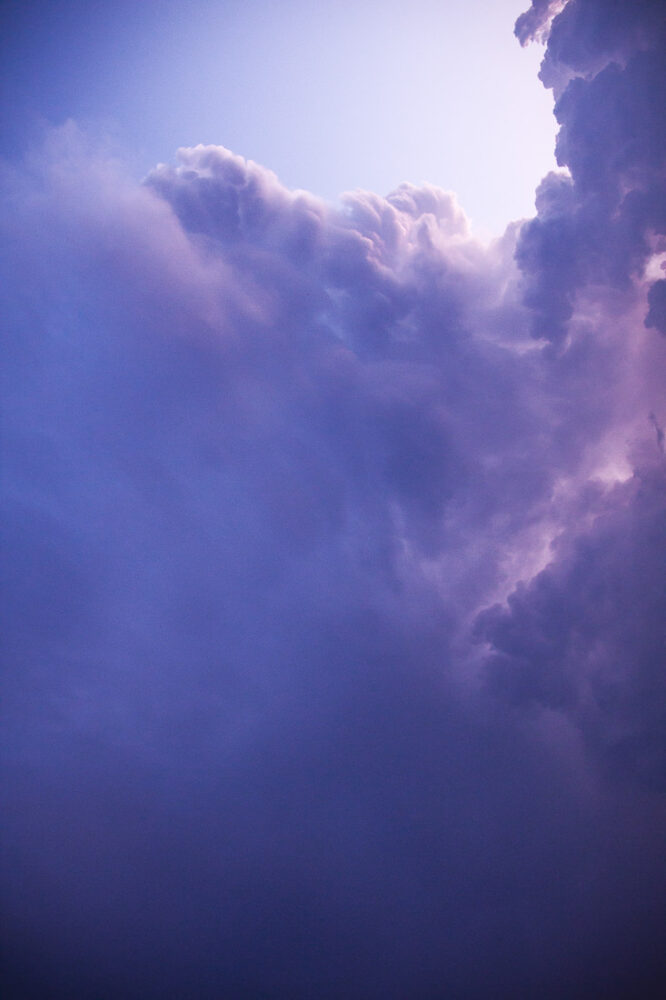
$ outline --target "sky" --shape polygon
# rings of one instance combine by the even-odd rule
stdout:
[[[539,0],[515,4],[189,5],[185,4],[4,3],[0,272],[3,285],[0,882],[3,994],[18,1000],[216,999],[370,1000],[658,999],[666,989],[663,935],[666,905],[666,483],[664,386],[666,369],[666,25],[657,0]]]
[[[520,50],[510,28],[522,9],[521,0],[416,0],[408,5],[396,0],[286,0],[282,3],[161,0],[92,3],[88,0],[7,0],[2,6],[4,26],[0,75],[3,98],[0,150],[9,157],[38,139],[43,128],[72,119],[115,144],[138,178],[159,162],[171,162],[177,147],[213,143],[269,166],[289,188],[303,188],[334,203],[342,192],[360,187],[386,195],[402,181],[431,182],[455,191],[480,231],[499,236],[509,221],[533,214],[536,183],[554,165],[552,99],[538,81],[539,45]],[[492,174],[486,170],[484,152],[489,136],[496,150]]]

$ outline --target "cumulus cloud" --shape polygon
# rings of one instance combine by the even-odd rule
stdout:
[[[593,0],[571,0],[553,21],[540,75],[556,96],[555,114],[560,126],[556,148],[557,162],[568,170],[565,177],[551,175],[542,182],[541,196],[548,206],[523,228],[517,255],[526,280],[526,300],[534,310],[533,334],[559,343],[567,334],[577,298],[592,286],[615,290],[618,304],[632,300],[640,286],[646,265],[666,232],[666,139],[666,116],[660,95],[664,92],[666,32],[661,4],[650,1],[634,4],[608,4]],[[539,17],[543,5],[535,2],[524,17]]]
[[[536,39],[542,41],[547,38],[553,18],[559,13],[566,4],[567,0],[533,0],[530,8],[519,16],[515,25],[515,35],[523,46]]]
[[[645,320],[646,326],[655,328],[663,334],[666,334],[666,279],[659,279],[650,286],[648,293],[648,300],[649,310]]]
[[[404,184],[387,196],[352,191],[338,209],[282,185],[272,172],[216,145],[185,149],[138,185],[72,125],[58,131],[20,167],[3,169],[5,314],[4,433],[4,905],[10,990],[23,997],[282,996],[355,997],[649,995],[662,972],[664,719],[663,638],[664,466],[656,432],[664,423],[660,287],[648,270],[661,251],[663,162],[656,95],[662,42],[650,4],[615,5],[571,0],[564,10],[535,2],[517,34],[524,41],[552,18],[543,78],[571,79],[558,98],[560,172],[543,179],[535,217],[488,245],[475,239],[452,193]]]
[[[663,461],[658,460],[656,450],[652,464],[638,468],[631,478],[608,491],[598,490],[588,495],[577,511],[579,523],[591,522],[582,532],[568,531],[557,543],[554,560],[528,584],[520,584],[504,606],[497,605],[479,615],[478,632],[494,649],[488,664],[488,680],[517,704],[531,703],[562,712],[573,720],[593,754],[601,759],[611,776],[654,784],[662,790],[666,776],[666,702],[664,652],[666,648],[663,556],[666,540],[666,482]]]

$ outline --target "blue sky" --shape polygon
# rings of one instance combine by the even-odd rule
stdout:
[[[189,2],[166,0],[136,3],[33,2],[5,4],[3,68],[3,149],[14,155],[47,124],[58,125],[70,117],[101,135],[111,135],[140,174],[160,161],[171,162],[178,146],[214,142],[271,167],[288,187],[302,187],[332,201],[344,190],[360,187],[386,194],[402,181],[429,182],[455,191],[479,228],[497,234],[512,219],[533,214],[535,185],[552,166],[555,130],[551,99],[536,77],[543,48],[537,44],[521,50],[511,28],[521,9],[521,0],[478,0],[357,2]],[[491,161],[485,153],[490,143],[494,151]]]

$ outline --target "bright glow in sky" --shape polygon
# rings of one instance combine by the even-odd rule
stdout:
[[[111,4],[27,1],[3,6],[3,152],[10,153],[36,135],[38,122],[58,124],[69,117],[97,132],[111,132],[142,174],[159,161],[172,162],[177,146],[218,143],[275,171],[286,186],[305,188],[331,201],[343,191],[360,187],[386,194],[402,181],[429,182],[454,191],[479,230],[501,231],[508,221],[533,214],[534,187],[552,167],[555,128],[551,98],[537,79],[540,46],[521,49],[510,28],[527,3],[522,0],[414,0],[409,5],[393,0],[287,0],[287,4],[158,0],[137,4],[124,0]]]

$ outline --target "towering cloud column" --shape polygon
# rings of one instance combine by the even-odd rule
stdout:
[[[3,643],[4,679],[3,883],[8,995],[30,998],[381,998],[662,996],[666,753],[664,391],[664,22],[658,2],[535,2],[516,27],[521,41],[548,36],[541,78],[557,95],[559,171],[543,179],[534,216],[487,246],[474,238],[455,196],[436,187],[405,184],[385,197],[357,190],[336,210],[305,192],[287,191],[270,171],[217,145],[185,149],[138,185],[70,125],[56,131],[19,167],[1,172],[5,305]]]

